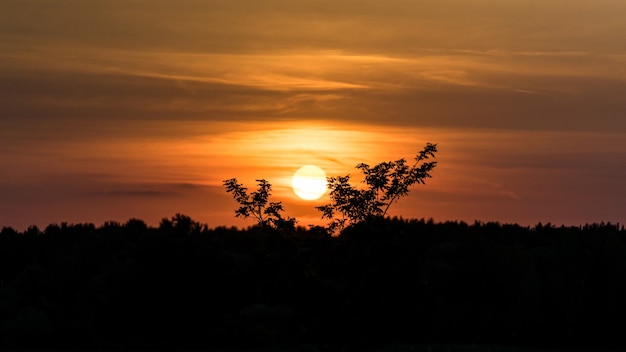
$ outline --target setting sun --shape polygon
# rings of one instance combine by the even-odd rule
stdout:
[[[326,192],[326,173],[320,168],[313,165],[306,165],[297,170],[292,177],[292,186],[295,194],[299,197],[305,200],[314,200],[319,198]]]

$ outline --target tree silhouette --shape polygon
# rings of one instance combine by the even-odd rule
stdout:
[[[269,202],[268,199],[271,194],[271,184],[264,179],[257,179],[258,190],[248,195],[247,188],[238,182],[236,178],[233,178],[223,181],[226,191],[233,194],[233,198],[241,205],[235,212],[236,216],[245,218],[252,217],[257,221],[259,226],[283,230],[291,231],[295,230],[296,219],[290,217],[284,218],[281,213],[283,209],[281,202]]]
[[[170,219],[164,218],[161,221],[159,225],[159,229],[168,232],[175,234],[182,235],[189,235],[196,234],[200,233],[202,229],[202,225],[194,220],[190,217],[183,214],[178,213]],[[129,227],[129,223],[133,220],[131,218],[125,227]]]
[[[480,221],[435,223],[432,219],[371,218],[344,229],[339,237],[320,236],[321,228],[299,229],[290,236],[278,236],[274,228],[210,228],[182,214],[176,214],[153,227],[136,218],[123,222],[109,221],[98,227],[93,224],[49,224],[43,232],[31,228],[20,231],[0,226],[0,350],[224,350],[308,350],[321,345],[330,350],[440,349],[449,345],[451,351],[489,351],[497,343],[503,350],[536,351],[574,349],[616,351],[624,350],[623,328],[626,322],[626,232],[623,226],[603,223],[572,227],[539,224],[533,227]]]
[[[353,225],[372,216],[385,216],[390,206],[400,198],[407,195],[410,187],[417,183],[425,184],[425,178],[431,178],[430,173],[436,165],[436,161],[425,161],[435,157],[437,150],[437,144],[427,143],[423,150],[418,153],[412,166],[407,165],[405,159],[380,163],[372,167],[367,164],[362,163],[356,166],[365,177],[364,182],[367,187],[360,189],[350,184],[350,175],[327,178],[330,195],[331,203],[323,206],[316,207],[322,214],[322,218],[331,220],[328,226],[331,232],[338,232],[347,225]],[[336,217],[337,213],[341,217]]]

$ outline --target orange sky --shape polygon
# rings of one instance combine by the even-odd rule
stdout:
[[[128,2],[32,1],[1,1],[0,7],[0,225],[20,228],[57,222],[95,222],[140,218],[153,225],[179,211],[211,226],[252,224],[232,217],[236,204],[220,185],[223,179],[235,177],[253,189],[255,178],[265,178],[274,185],[274,200],[283,202],[288,215],[297,217],[303,226],[320,220],[314,208],[326,200],[307,202],[297,199],[289,187],[289,176],[303,164],[317,164],[332,176],[355,173],[354,165],[413,157],[428,142],[439,143],[438,163],[432,179],[392,208],[391,215],[448,220],[517,222],[528,225],[540,221],[572,225],[603,221],[626,223],[626,40],[626,3],[619,0],[523,1],[501,0],[461,1],[306,1],[167,1],[143,0]]]

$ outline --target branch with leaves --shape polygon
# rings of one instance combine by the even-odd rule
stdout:
[[[264,179],[257,179],[258,190],[249,194],[246,187],[239,183],[236,178],[230,179],[222,181],[228,193],[232,193],[233,197],[241,206],[235,212],[236,217],[241,217],[246,218],[251,217],[255,219],[259,226],[281,230],[290,231],[295,229],[296,219],[290,217],[284,218],[281,214],[284,210],[281,202],[269,202],[269,197],[271,194],[271,184]]]
[[[412,166],[407,165],[406,160],[402,159],[381,163],[372,167],[367,164],[362,163],[356,166],[364,176],[365,188],[360,189],[350,184],[350,175],[327,178],[330,195],[331,203],[317,208],[322,214],[322,219],[330,219],[328,227],[331,232],[335,233],[342,230],[346,225],[352,225],[374,216],[385,216],[390,206],[408,193],[410,188],[415,184],[425,184],[425,179],[431,177],[431,171],[435,168],[437,161],[427,161],[434,157],[437,150],[437,144],[427,143],[423,150],[418,153]]]

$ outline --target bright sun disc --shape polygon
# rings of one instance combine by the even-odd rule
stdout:
[[[292,177],[292,187],[296,195],[301,198],[307,200],[314,200],[319,198],[326,192],[327,184],[325,172],[319,167],[312,165],[306,165],[297,170]]]

